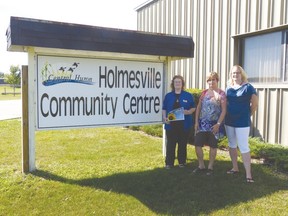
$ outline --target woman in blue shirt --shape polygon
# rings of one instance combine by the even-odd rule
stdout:
[[[258,105],[258,99],[256,91],[254,87],[248,82],[246,74],[242,67],[238,65],[234,65],[230,72],[230,77],[226,91],[227,103],[227,110],[225,118],[225,126],[226,132],[228,139],[229,148],[229,152],[232,162],[233,168],[226,173],[229,174],[234,174],[239,173],[237,158],[238,154],[237,147],[238,146],[242,156],[242,159],[246,173],[246,182],[250,183],[254,181],[252,177],[251,170],[251,161],[250,150],[248,141],[251,123],[251,115],[253,115]]]
[[[179,75],[175,75],[172,80],[171,85],[172,91],[166,94],[163,103],[163,107],[162,112],[163,116],[163,120],[165,124],[166,135],[167,141],[166,145],[166,149],[165,168],[168,169],[172,168],[174,165],[176,144],[178,143],[177,159],[178,158],[179,167],[183,167],[186,165],[187,151],[187,144],[188,140],[189,132],[193,125],[192,113],[195,111],[195,107],[194,100],[192,94],[185,91],[184,90],[185,83],[183,77]],[[170,119],[169,112],[179,108],[183,108],[184,112],[184,120],[173,121],[173,118]]]

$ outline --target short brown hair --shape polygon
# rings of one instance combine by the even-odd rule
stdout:
[[[206,77],[206,82],[211,79],[215,78],[217,81],[218,83],[219,79],[219,76],[217,72],[211,71],[211,73],[210,71]]]
[[[182,82],[182,90],[184,90],[185,84],[184,78],[180,75],[175,75],[172,80],[170,86],[173,91],[175,90],[174,85],[174,80],[176,79],[180,79]]]

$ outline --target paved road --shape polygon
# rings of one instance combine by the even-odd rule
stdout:
[[[0,99],[0,120],[4,120],[8,119],[19,118],[22,116],[22,104],[21,100],[9,100],[1,101]]]

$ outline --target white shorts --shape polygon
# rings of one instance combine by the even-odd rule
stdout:
[[[250,150],[248,140],[250,131],[250,127],[233,127],[225,125],[226,133],[226,134],[228,138],[228,144],[230,148],[237,148],[237,146],[238,146],[241,153],[245,153],[250,152]]]

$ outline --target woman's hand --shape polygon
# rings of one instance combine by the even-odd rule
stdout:
[[[184,110],[184,115],[191,115],[195,110],[195,108],[192,108],[188,110]]]
[[[184,115],[187,115],[191,114],[189,110],[184,110]]]
[[[196,131],[198,131],[198,126],[199,128],[197,121],[194,125],[195,132]]]
[[[163,122],[166,124],[170,124],[170,122],[166,116],[164,119],[163,117]]]
[[[215,134],[219,132],[220,124],[216,123],[216,124],[212,126],[212,130],[213,134]]]

